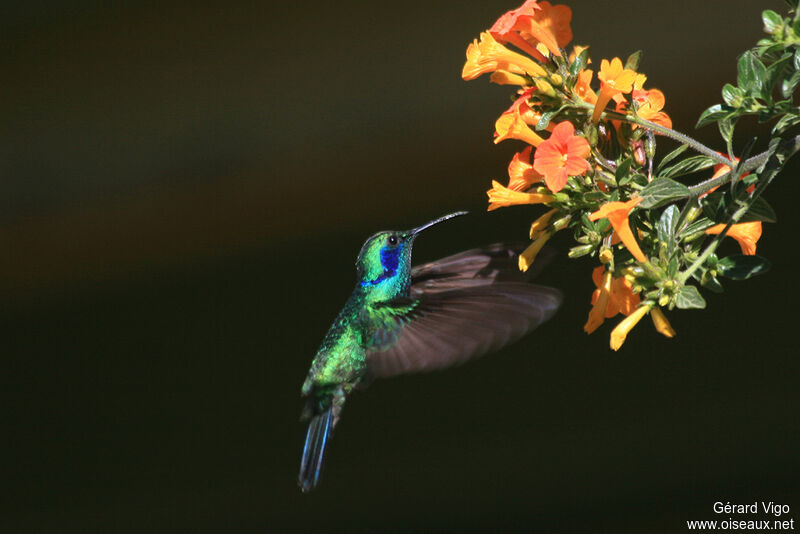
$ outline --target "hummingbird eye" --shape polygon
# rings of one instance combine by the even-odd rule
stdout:
[[[387,242],[390,246],[395,246],[399,243],[400,239],[397,235],[393,234],[388,237]]]

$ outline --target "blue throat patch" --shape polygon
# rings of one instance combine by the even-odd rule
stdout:
[[[376,285],[389,278],[393,277],[396,273],[400,259],[401,248],[382,247],[380,250],[380,257],[384,272],[375,279],[368,281],[362,281],[361,286],[363,287],[371,285]]]

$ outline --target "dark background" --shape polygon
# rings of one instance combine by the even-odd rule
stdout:
[[[773,501],[791,505],[790,517],[800,520],[797,321],[796,163],[767,192],[782,224],[766,226],[758,251],[775,262],[770,275],[728,285],[725,295],[708,295],[709,309],[669,314],[678,336],[667,341],[645,319],[617,354],[607,348],[612,321],[591,337],[584,333],[593,262],[556,260],[541,280],[565,290],[564,308],[545,328],[498,354],[450,371],[381,381],[348,402],[319,492],[302,496],[295,481],[304,429],[298,421],[300,385],[319,342],[353,285],[353,260],[363,240],[378,229],[410,227],[455,209],[470,209],[474,214],[438,227],[417,241],[418,262],[490,242],[523,239],[536,209],[518,208],[485,214],[485,192],[492,178],[504,181],[507,162],[519,144],[492,145],[493,120],[507,105],[510,88],[460,80],[465,46],[514,2],[268,3],[142,2],[126,8],[93,1],[18,3],[0,17],[0,251],[1,429],[2,532],[684,532],[686,519],[714,519],[713,502]],[[676,128],[690,132],[700,111],[718,101],[721,84],[735,79],[735,57],[760,38],[760,10],[783,10],[782,1],[590,2],[572,2],[575,43],[591,45],[595,62],[642,48],[650,86],[663,89]],[[746,122],[738,133],[737,144],[766,131]],[[696,135],[720,148],[712,126]],[[553,240],[563,254],[571,245],[566,235]]]

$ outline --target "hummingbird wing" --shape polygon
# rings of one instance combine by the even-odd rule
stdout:
[[[379,325],[371,335],[366,357],[367,369],[370,377],[387,377],[400,374],[445,368],[498,349],[518,339],[551,317],[561,304],[561,294],[557,289],[525,283],[516,267],[516,247],[499,244],[483,249],[471,250],[414,268],[409,298],[385,303],[373,312],[380,316]]]

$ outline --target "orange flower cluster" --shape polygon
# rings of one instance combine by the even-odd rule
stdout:
[[[649,233],[654,221],[649,213],[631,215],[640,207],[642,183],[632,184],[632,178],[652,180],[652,160],[648,171],[643,171],[645,158],[652,158],[653,149],[646,153],[642,133],[633,131],[642,126],[657,132],[657,127],[643,123],[643,119],[665,129],[672,129],[672,119],[664,112],[665,95],[657,89],[645,89],[646,76],[638,72],[638,55],[631,56],[625,64],[620,58],[602,59],[597,74],[598,88],[591,87],[595,72],[590,69],[587,47],[575,46],[569,55],[564,49],[572,39],[570,7],[537,0],[525,0],[521,6],[500,16],[492,26],[468,46],[462,76],[467,81],[488,73],[493,84],[518,86],[514,102],[495,121],[494,143],[512,139],[528,145],[514,154],[508,166],[508,186],[494,180],[488,194],[489,210],[518,205],[541,204],[551,208],[532,223],[530,230],[531,245],[519,256],[519,270],[527,271],[546,242],[560,229],[577,228],[576,238],[581,245],[570,251],[570,257],[598,253],[602,264],[593,271],[595,286],[585,330],[588,334],[596,330],[606,319],[622,313],[625,317],[611,332],[611,345],[616,351],[623,343],[629,330],[649,313],[658,332],[671,338],[675,333],[660,308],[673,296],[652,291],[655,286],[643,287],[631,272],[659,272],[655,264],[662,261]],[[760,223],[733,224],[726,234],[740,242],[744,254],[753,254],[762,229]],[[629,252],[614,263],[614,251],[619,243]],[[704,230],[708,234],[719,234],[725,226],[719,225]],[[717,166],[715,177],[729,170],[726,166]],[[624,162],[624,171],[614,172]],[[631,128],[621,128],[623,121]]]

